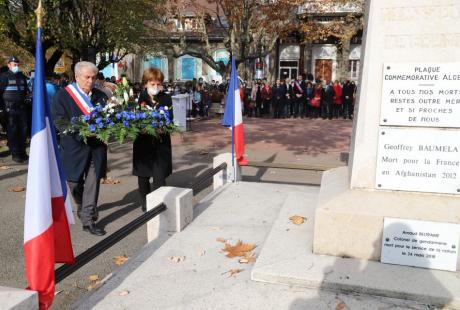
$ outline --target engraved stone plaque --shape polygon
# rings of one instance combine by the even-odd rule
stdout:
[[[460,194],[460,130],[450,130],[423,128],[406,128],[380,127],[379,134],[376,175],[376,189],[382,189],[439,193]]]
[[[460,63],[385,63],[383,70],[382,101],[381,110],[380,125],[407,126],[432,127],[451,127],[460,128]]]
[[[425,221],[421,221],[391,218],[384,218],[384,228],[382,241],[381,262],[386,263],[452,271],[456,271],[460,225],[456,224]]]

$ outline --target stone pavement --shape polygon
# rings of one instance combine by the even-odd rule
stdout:
[[[161,238],[146,245],[139,254],[131,259],[108,279],[97,289],[74,304],[72,308],[81,309],[195,309],[290,309],[432,309],[426,305],[395,299],[352,294],[342,294],[319,290],[311,290],[294,286],[266,284],[252,281],[250,277],[253,264],[240,264],[237,258],[227,258],[221,250],[224,245],[216,240],[222,238],[235,241],[240,239],[245,242],[256,244],[255,255],[259,255],[275,220],[279,218],[280,211],[288,198],[294,196],[300,201],[310,201],[309,207],[314,208],[314,202],[319,188],[311,186],[296,186],[240,182],[228,185],[212,194],[195,208],[195,220],[182,232]],[[289,223],[286,234],[300,228]],[[240,273],[230,276],[228,271],[232,269],[243,269]],[[185,257],[182,261],[176,262],[170,259],[176,257]]]
[[[342,165],[341,154],[348,152],[352,122],[347,120],[327,120],[287,119],[283,120],[261,119],[245,119],[246,141],[246,152],[250,160],[258,161],[307,163]],[[13,164],[5,146],[0,149],[0,197],[2,201],[0,214],[0,285],[19,288],[26,287],[23,263],[23,219],[25,192],[14,193],[7,190],[15,186],[26,186],[27,166]],[[173,137],[173,159],[174,171],[167,181],[169,186],[189,187],[198,176],[211,166],[214,156],[231,150],[231,131],[220,126],[218,118],[192,122],[192,131]],[[121,183],[102,185],[99,202],[100,221],[109,234],[125,225],[141,214],[137,201],[137,179],[131,175],[131,144],[119,145],[114,144],[109,155],[109,176]],[[145,229],[141,228],[56,286],[59,293],[55,299],[54,309],[64,309],[81,295],[87,292],[90,283],[88,279],[89,275],[98,275],[101,279],[118,268],[112,258],[123,254],[132,258],[147,242]],[[319,182],[321,173],[272,169],[249,168],[243,168],[244,180],[256,181],[260,180],[306,184]],[[102,239],[83,232],[79,223],[71,227],[72,241],[76,256]]]

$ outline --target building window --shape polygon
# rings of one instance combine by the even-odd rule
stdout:
[[[350,79],[352,79],[356,80],[359,76],[359,72],[360,60],[349,60],[349,69],[348,67]]]
[[[190,58],[186,57],[188,58],[182,58],[182,71],[181,69],[182,75],[181,79],[184,80],[193,80],[194,77],[195,79],[196,71],[196,59],[194,58]]]
[[[279,65],[279,78],[281,79],[285,79],[289,78],[292,79],[296,79],[298,75],[298,69],[299,61],[295,60],[280,60]]]

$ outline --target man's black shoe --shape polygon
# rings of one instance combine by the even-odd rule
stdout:
[[[83,226],[83,231],[86,231],[94,235],[98,236],[102,236],[106,234],[106,231],[100,228],[98,228],[94,223],[87,226]]]
[[[12,160],[17,163],[23,163],[24,161],[22,157],[20,156],[12,156]]]
[[[23,161],[28,161],[29,160],[29,156],[27,154],[23,154],[21,157]]]

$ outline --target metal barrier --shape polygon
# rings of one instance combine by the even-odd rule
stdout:
[[[291,163],[276,163],[258,162],[254,162],[250,161],[245,167],[269,168],[286,169],[298,170],[317,171],[325,171],[334,168],[338,167],[337,166],[333,166],[311,165],[307,165]]]
[[[204,189],[209,186],[206,182],[216,174],[222,170],[228,169],[227,168],[227,163],[224,162],[215,168],[207,170],[203,175],[201,175],[199,179],[193,183],[191,187],[193,192],[193,196],[195,196]]]
[[[58,283],[73,273],[104,252],[118,242],[159,214],[166,210],[166,204],[161,203],[129,223],[91,247],[76,257],[76,260],[74,264],[66,264],[61,266],[55,270],[55,282]]]
[[[59,283],[67,277],[107,250],[121,240],[156,216],[165,211],[167,207],[163,202],[132,221],[93,246],[82,253],[75,258],[75,263],[71,264],[64,264],[55,270],[55,283]],[[227,164],[222,162],[218,167],[206,171],[197,181],[193,183],[192,188],[193,194],[194,196],[208,186],[206,182],[216,174],[222,170],[227,169]]]

